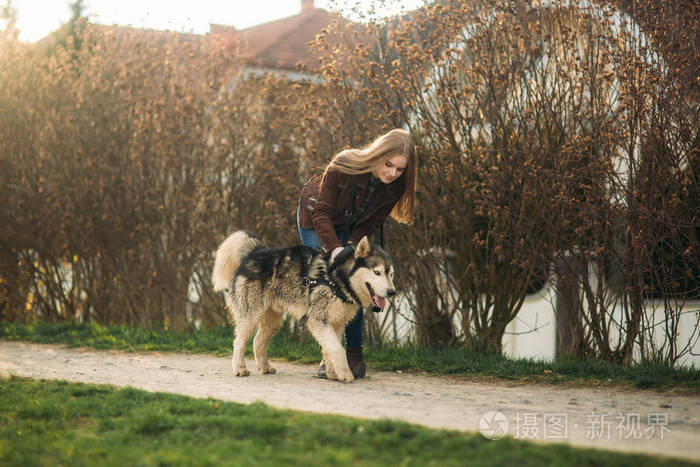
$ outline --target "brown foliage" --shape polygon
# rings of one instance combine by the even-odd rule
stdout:
[[[644,341],[644,309],[653,303],[653,288],[663,287],[662,297],[698,296],[698,276],[697,181],[693,152],[697,139],[698,101],[681,74],[665,65],[667,47],[657,47],[631,19],[606,3],[524,5],[519,2],[502,2],[489,6],[465,2],[436,2],[409,17],[384,26],[375,24],[337,31],[350,39],[344,47],[319,41],[326,54],[324,76],[332,86],[338,131],[349,135],[376,133],[389,126],[408,125],[421,149],[419,217],[411,230],[390,229],[390,244],[416,296],[413,312],[419,344],[442,345],[458,342],[499,352],[505,326],[517,313],[531,283],[540,281],[554,259],[559,257],[556,274],[573,276],[570,305],[576,310],[558,310],[571,315],[572,343],[566,352],[597,355],[610,360],[630,361],[634,344]],[[684,300],[665,300],[666,322],[677,322]],[[660,14],[646,19],[658,31],[678,18]],[[685,24],[688,39],[694,44],[698,25]],[[666,361],[673,361],[680,353],[667,348]],[[697,48],[691,48],[690,64],[697,59]],[[614,281],[606,272],[616,270]]]
[[[362,146],[390,128],[409,128],[420,151],[419,189],[416,222],[411,228],[388,223],[387,242],[407,291],[419,346],[459,345],[499,352],[505,329],[535,285],[551,277],[560,296],[557,312],[562,352],[630,362],[637,345],[645,358],[672,363],[689,348],[677,342],[679,316],[687,299],[699,297],[700,249],[698,177],[699,105],[696,88],[681,67],[698,63],[698,47],[683,47],[683,54],[669,44],[696,44],[698,24],[681,20],[674,5],[634,10],[632,17],[619,13],[615,2],[454,2],[437,1],[409,15],[386,23],[338,24],[321,33],[314,46],[321,59],[320,80],[294,82],[278,76],[253,74],[229,62],[215,45],[174,35],[155,38],[90,29],[79,50],[69,46],[44,59],[32,59],[15,46],[0,50],[0,163],[3,198],[0,272],[3,319],[73,319],[185,326],[188,312],[207,323],[223,320],[223,304],[208,291],[211,253],[226,234],[239,227],[255,231],[271,245],[296,243],[295,214],[298,189],[342,148]],[[650,337],[653,322],[662,322],[668,341],[660,347]],[[663,317],[649,317],[645,310],[661,303]],[[664,40],[664,28],[675,28],[671,42]],[[370,335],[380,335],[373,320]]]
[[[3,316],[27,319],[88,319],[104,322],[183,326],[188,285],[193,266],[204,258],[188,244],[211,230],[201,222],[206,213],[198,211],[205,171],[205,112],[224,78],[225,62],[216,47],[174,34],[162,34],[155,38],[134,30],[92,27],[81,38],[82,48],[60,47],[47,58],[37,59],[20,50],[3,62],[1,107],[3,111],[3,195],[12,200],[3,211],[3,276],[8,283],[10,305],[4,307]]]

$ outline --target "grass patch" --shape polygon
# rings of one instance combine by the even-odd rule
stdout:
[[[383,346],[377,348],[369,347],[366,352],[370,367],[380,370],[401,371],[413,369],[435,374],[472,375],[508,380],[527,381],[537,381],[549,383],[573,383],[603,385],[623,385],[632,386],[638,389],[653,389],[662,390],[674,388],[694,393],[700,392],[700,370],[686,367],[676,368],[668,366],[651,364],[619,365],[592,359],[559,358],[551,362],[531,359],[512,359],[500,355],[475,352],[459,348],[422,349],[405,346]]]
[[[461,348],[423,349],[410,346],[385,345],[380,347],[366,346],[365,358],[370,369],[393,371],[423,371],[432,374],[493,378],[509,380],[593,385],[624,385],[642,389],[678,389],[692,393],[700,393],[700,369],[648,364],[625,366],[594,360],[563,358],[550,362],[528,359],[512,359],[498,355],[471,351]],[[51,324],[45,323],[25,324],[0,322],[0,339],[62,344],[129,351],[148,350],[210,353],[222,356],[231,354],[233,329],[223,326],[195,331],[153,330],[118,325],[112,326],[70,323]],[[320,362],[320,347],[309,335],[296,336],[283,329],[271,339],[269,351],[270,357],[305,363]],[[252,341],[247,352],[252,355]]]
[[[338,416],[314,415],[275,409],[259,403],[245,405],[159,393],[59,381],[41,381],[12,377],[0,382],[0,465],[13,466],[52,465],[376,465],[546,465],[592,465],[649,466],[692,465],[684,462],[641,455],[572,448],[562,444],[544,445],[507,438],[490,442],[480,435],[430,429],[391,420],[369,421]]]
[[[38,343],[59,343],[74,347],[89,347],[99,349],[109,349],[129,351],[153,350],[162,351],[178,351],[202,353],[210,353],[222,355],[230,353],[232,346],[232,330],[224,326],[214,327],[205,331],[183,332],[162,329],[158,330],[115,325],[104,326],[97,324],[59,323],[37,323],[27,324],[2,322],[0,326],[0,338],[8,340],[23,340]]]

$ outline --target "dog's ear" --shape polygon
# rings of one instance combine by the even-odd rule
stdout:
[[[359,243],[356,248],[355,253],[355,257],[356,259],[360,258],[364,258],[370,255],[371,247],[367,236],[364,236]]]

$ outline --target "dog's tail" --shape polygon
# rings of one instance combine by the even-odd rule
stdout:
[[[262,246],[262,242],[256,237],[245,231],[237,231],[229,236],[219,247],[217,251],[212,275],[213,291],[218,292],[223,291],[229,287],[232,277],[238,268],[243,258],[256,248]]]

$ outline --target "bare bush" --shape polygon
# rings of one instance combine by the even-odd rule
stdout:
[[[3,163],[8,167],[2,189],[14,201],[2,215],[11,227],[2,242],[9,246],[2,278],[19,279],[18,296],[8,310],[27,308],[21,315],[24,319],[77,319],[163,326],[183,326],[190,273],[197,257],[190,244],[205,229],[197,222],[200,185],[204,176],[204,117],[228,67],[218,49],[191,36],[113,28],[87,27],[77,49],[71,41],[44,59],[18,52],[11,64],[3,60],[2,106],[5,116],[3,141],[13,142],[2,150]],[[11,272],[18,264],[22,275]]]
[[[491,7],[463,2],[438,2],[387,26],[374,24],[340,30],[352,45],[344,47],[320,41],[327,54],[324,76],[334,89],[335,102],[353,102],[340,111],[341,121],[352,122],[359,108],[378,129],[399,124],[410,128],[421,150],[419,214],[414,229],[390,229],[392,251],[397,252],[415,297],[413,311],[419,345],[450,345],[456,343],[499,351],[505,327],[516,315],[529,288],[551,272],[559,277],[561,306],[558,310],[561,334],[572,337],[560,347],[564,352],[630,362],[635,344],[650,348],[642,333],[647,310],[653,305],[650,280],[697,295],[697,207],[687,204],[698,195],[692,156],[697,134],[697,100],[682,73],[666,66],[663,46],[654,43],[613,5],[579,2],[565,4],[503,2]],[[674,299],[664,304],[664,322],[677,323],[683,300]],[[645,18],[658,31],[666,19],[669,25],[677,16],[664,17]],[[340,131],[365,133],[369,123],[363,121]],[[454,255],[454,273],[445,274],[447,254]],[[694,40],[697,28],[685,32]],[[672,256],[674,267],[662,266]],[[661,296],[678,297],[668,289]]]
[[[395,257],[415,343],[424,346],[460,345],[499,353],[506,325],[518,314],[526,295],[551,278],[556,289],[559,352],[627,363],[638,358],[674,364],[694,342],[679,342],[679,324],[689,301],[700,298],[699,133],[697,84],[688,68],[698,69],[698,25],[684,16],[698,11],[692,3],[639,1],[631,2],[437,2],[386,23],[338,23],[321,33],[313,47],[320,58],[318,79],[293,82],[279,75],[250,73],[231,60],[231,50],[199,37],[88,27],[77,48],[74,41],[39,59],[16,45],[0,47],[0,191],[6,202],[1,210],[0,291],[2,320],[73,319],[183,327],[195,320],[210,324],[224,319],[222,301],[208,290],[211,253],[229,231],[242,228],[256,231],[269,245],[296,244],[296,200],[303,181],[319,173],[337,150],[364,145],[392,127],[409,128],[419,151],[419,188],[416,220],[412,227],[386,224],[387,247]],[[383,317],[368,317],[369,337],[379,340],[387,323]]]

